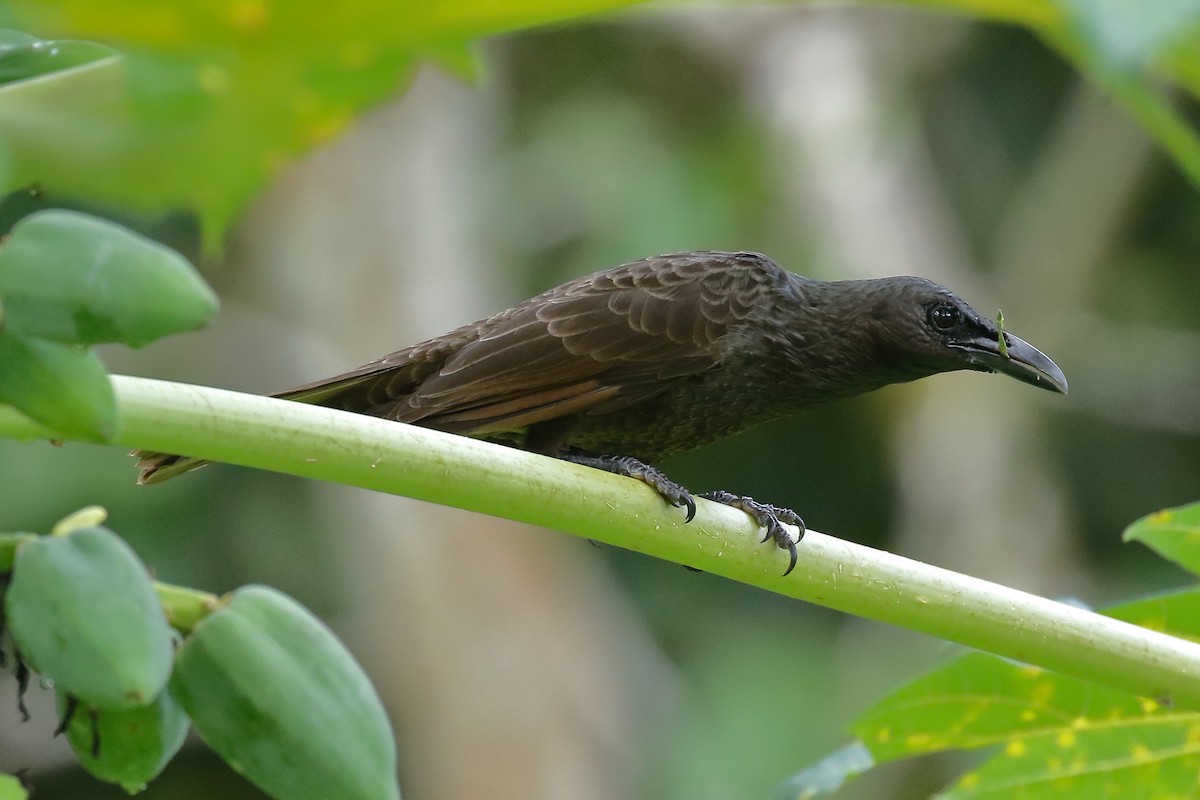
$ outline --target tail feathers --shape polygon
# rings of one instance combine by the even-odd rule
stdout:
[[[369,393],[371,385],[377,381],[380,374],[395,370],[394,366],[381,361],[372,363],[346,374],[304,385],[272,396],[277,398],[317,405],[345,408],[349,410],[365,410],[370,408]],[[139,459],[137,466],[140,471],[138,483],[144,485],[158,483],[208,464],[207,460],[143,450],[135,450],[131,454]]]
[[[206,460],[142,450],[135,450],[131,454],[139,459],[137,466],[140,471],[138,483],[142,485],[155,484],[208,464]]]

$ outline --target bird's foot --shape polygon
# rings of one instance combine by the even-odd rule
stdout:
[[[793,510],[759,502],[750,497],[736,495],[726,491],[719,490],[703,493],[700,497],[744,511],[766,532],[762,541],[773,539],[779,548],[787,551],[789,555],[789,564],[783,575],[788,575],[796,566],[798,559],[797,545],[806,532],[806,526],[802,518]],[[784,525],[794,525],[798,530],[798,534],[794,536]]]
[[[689,522],[695,517],[696,507],[692,494],[686,489],[668,478],[663,472],[635,458],[626,456],[595,456],[575,453],[560,456],[564,460],[639,480],[647,484],[671,505],[686,510],[685,522]]]
[[[719,490],[698,495],[703,498],[741,510],[746,513],[765,531],[763,542],[773,539],[778,547],[789,552],[789,564],[783,575],[788,575],[795,567],[798,561],[797,545],[807,530],[802,518],[794,510],[759,502],[750,497]],[[689,491],[666,476],[663,472],[635,458],[626,456],[596,456],[570,452],[560,457],[564,460],[642,481],[652,488],[671,505],[686,509],[686,522],[692,521],[696,512],[695,500]],[[794,536],[784,525],[791,525],[799,530]]]

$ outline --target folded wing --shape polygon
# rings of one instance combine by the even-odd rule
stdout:
[[[325,405],[467,435],[492,435],[579,414],[614,413],[670,388],[678,380],[715,368],[720,362],[722,337],[762,306],[764,296],[786,281],[786,273],[771,261],[755,254],[691,253],[647,259],[573,281],[490,318],[384,357],[348,373],[281,393],[278,397]]]

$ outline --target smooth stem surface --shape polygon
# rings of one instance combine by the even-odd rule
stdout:
[[[799,599],[911,629],[1142,695],[1200,709],[1200,645],[1069,606],[811,531],[803,541],[798,567],[785,579],[786,553],[760,541],[761,533],[744,513],[701,500],[695,521],[685,525],[682,511],[665,504],[655,492],[636,481],[521,451],[379,419],[234,392],[117,375],[113,379],[124,427],[118,445],[186,454],[393,493],[531,523],[666,559]],[[0,438],[62,438],[5,407],[0,407]]]

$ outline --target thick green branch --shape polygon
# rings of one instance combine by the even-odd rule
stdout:
[[[1090,612],[810,531],[802,544],[800,563],[790,576],[782,576],[787,554],[760,541],[761,535],[746,514],[701,500],[696,520],[684,525],[682,512],[663,503],[656,493],[638,482],[521,451],[359,415],[215,389],[119,376],[113,378],[124,426],[120,445],[186,454],[388,492],[531,523],[652,555],[799,599],[908,628],[1139,694],[1200,708],[1200,645],[1123,623]],[[0,407],[0,438],[61,438],[9,409]]]

